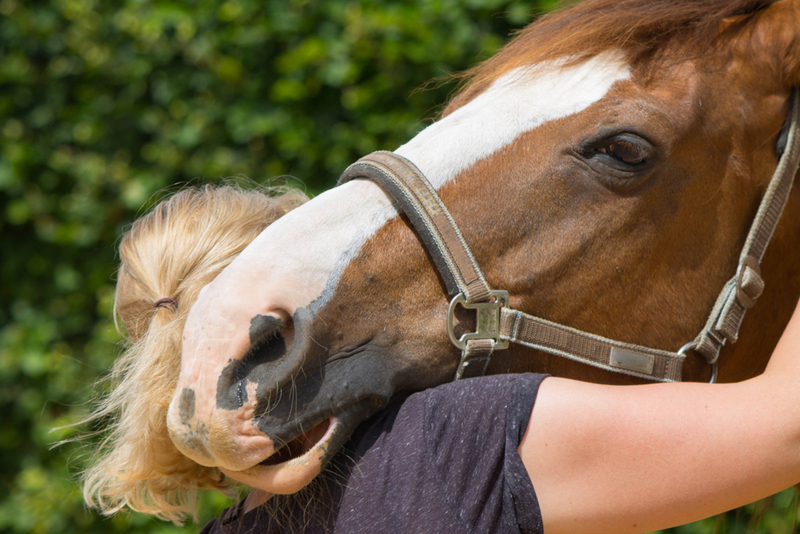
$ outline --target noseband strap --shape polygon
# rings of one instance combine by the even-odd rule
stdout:
[[[460,293],[464,294],[468,303],[484,302],[490,299],[490,291],[483,274],[457,226],[433,187],[420,170],[406,158],[390,152],[378,151],[364,157],[346,169],[339,180],[339,185],[355,178],[366,178],[376,182],[399,204],[417,232],[420,239],[432,257],[445,282],[450,297]]]
[[[662,382],[680,381],[686,351],[694,350],[703,355],[712,367],[711,382],[716,379],[716,364],[720,351],[726,340],[735,342],[745,311],[753,306],[764,287],[759,265],[785,205],[800,163],[800,91],[792,92],[787,147],[772,178],[747,238],[736,274],[724,287],[702,332],[675,353],[616,341],[545,320],[510,308],[507,291],[491,291],[480,268],[456,224],[432,185],[412,162],[397,154],[383,151],[369,154],[346,169],[338,184],[360,178],[375,181],[394,199],[406,215],[433,259],[451,298],[447,327],[451,340],[463,353],[454,379],[483,375],[494,350],[505,349],[512,342],[610,371]],[[456,336],[454,323],[455,309],[459,306],[476,310],[476,332]]]
[[[420,170],[406,158],[390,152],[380,151],[365,156],[346,169],[339,180],[339,185],[358,177],[375,181],[392,197],[409,219],[418,236],[430,254],[443,280],[451,298],[462,296],[466,306],[470,307],[492,302],[495,309],[495,324],[499,325],[500,302],[490,290],[482,271],[457,226],[435,190]],[[495,332],[495,339],[478,338],[466,339],[462,347],[462,356],[457,373],[457,378],[483,375],[494,349],[507,347],[507,342],[500,342]],[[482,315],[479,311],[478,320],[480,325]]]

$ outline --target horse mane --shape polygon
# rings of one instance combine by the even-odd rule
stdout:
[[[620,50],[633,65],[655,57],[675,43],[680,43],[680,47],[670,47],[668,60],[677,62],[708,53],[719,43],[737,34],[760,12],[778,0],[585,0],[577,3],[567,2],[557,10],[541,16],[522,30],[498,53],[486,61],[462,74],[462,89],[449,105],[444,115],[474,97],[502,74],[514,68],[550,60],[561,60],[565,67],[612,49]]]

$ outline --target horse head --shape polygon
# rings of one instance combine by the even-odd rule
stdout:
[[[774,170],[792,88],[800,84],[800,4],[797,0],[672,2],[591,0],[537,21],[477,70],[438,120],[397,151],[426,174],[459,225],[491,287],[509,291],[510,307],[606,337],[674,351],[700,331],[721,288],[736,270],[737,258],[765,187]],[[182,452],[202,465],[217,466],[233,478],[274,493],[293,493],[309,482],[360,422],[398,397],[452,380],[459,358],[445,331],[449,298],[428,254],[391,198],[370,181],[354,180],[326,192],[272,224],[201,293],[188,318],[184,334],[181,375],[167,418],[172,439]],[[769,286],[742,331],[743,342],[722,353],[719,377],[735,381],[761,370],[800,292],[798,265],[782,265],[800,236],[800,200],[795,193],[762,268]],[[523,348],[513,348],[493,356],[488,372],[538,371],[596,381],[630,383],[637,380]],[[687,360],[684,376],[703,380],[709,371],[699,358]],[[464,313],[456,329],[468,329],[470,318]]]

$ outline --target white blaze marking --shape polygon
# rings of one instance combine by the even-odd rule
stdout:
[[[490,88],[440,121],[431,125],[395,152],[414,162],[437,189],[462,171],[507,145],[520,135],[552,120],[559,119],[582,111],[603,97],[615,82],[630,78],[630,69],[619,53],[605,52],[581,64],[565,68],[559,66],[563,62],[550,62],[514,69],[496,80]]]
[[[601,99],[615,82],[630,78],[630,70],[619,54],[607,52],[580,64],[564,68],[561,63],[545,63],[513,70],[498,79],[483,93],[445,118],[431,125],[396,151],[416,164],[437,189],[470,166],[507,145],[520,135],[550,121],[578,113]],[[332,295],[341,274],[363,245],[376,231],[397,214],[390,201],[377,185],[358,179],[331,190],[285,216],[266,229],[227,270],[257,265],[265,276],[281,281],[282,286],[269,289],[291,291],[291,306],[283,306],[290,313],[313,302],[315,309],[324,306]],[[272,306],[281,306],[279,295],[269,292]]]

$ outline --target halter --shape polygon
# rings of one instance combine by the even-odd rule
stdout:
[[[735,276],[724,285],[704,327],[695,339],[687,343],[675,353],[616,341],[545,320],[508,307],[508,291],[491,291],[482,272],[460,231],[432,185],[412,162],[395,153],[380,151],[365,156],[346,169],[339,180],[339,184],[355,179],[368,179],[376,182],[399,204],[433,259],[451,299],[447,317],[447,328],[450,340],[463,352],[454,379],[483,375],[494,351],[504,349],[512,342],[610,371],[662,382],[681,381],[685,354],[690,350],[700,353],[711,366],[711,382],[716,381],[718,356],[726,341],[736,342],[745,312],[754,305],[765,287],[760,271],[760,263],[788,198],[800,161],[800,90],[792,92],[787,143],[752,224],[742,251]],[[454,313],[458,306],[476,310],[476,330],[457,337],[454,326]]]

